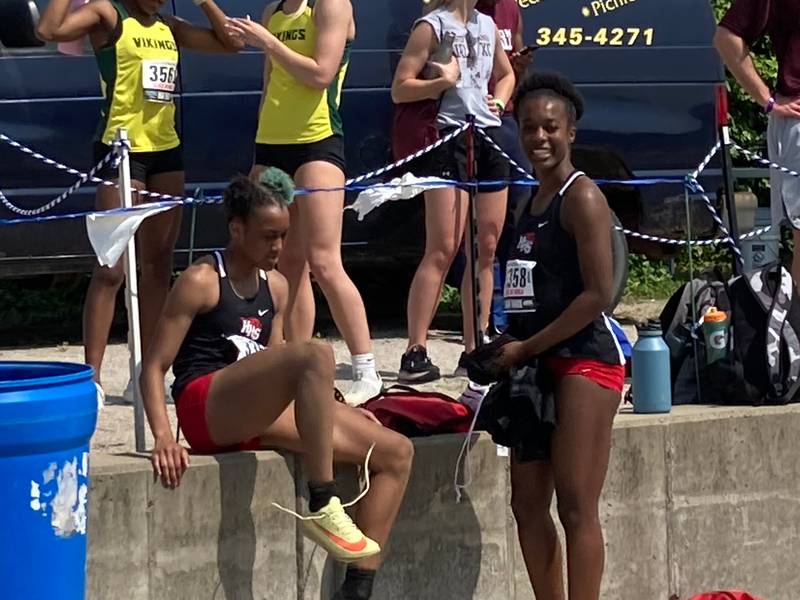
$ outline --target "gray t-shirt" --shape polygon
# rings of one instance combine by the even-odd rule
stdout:
[[[451,32],[455,35],[453,50],[459,64],[461,74],[456,86],[446,91],[443,95],[437,119],[438,128],[459,127],[465,122],[467,113],[475,115],[477,126],[484,128],[501,126],[500,118],[492,114],[487,104],[488,87],[493,70],[496,41],[496,26],[492,18],[474,9],[466,27],[456,19],[448,8],[442,7],[421,18],[417,23],[424,21],[430,24],[433,28],[438,40],[443,38],[444,33]]]

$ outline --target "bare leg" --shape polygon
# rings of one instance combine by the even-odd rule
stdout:
[[[333,450],[335,462],[362,465],[370,445],[376,444],[370,462],[371,485],[370,491],[357,506],[357,515],[355,521],[364,534],[377,542],[384,549],[404,496],[413,458],[413,445],[406,437],[376,424],[355,409],[342,404],[336,404],[334,410]],[[287,409],[262,437],[263,445],[289,450],[305,456],[306,447],[299,435],[292,411]],[[376,571],[382,560],[382,554],[357,562],[360,568]]]
[[[114,315],[117,292],[124,281],[124,273],[123,260],[112,267],[103,267],[95,265],[83,309],[83,335],[85,362],[93,367],[95,380],[100,384],[102,363]],[[119,189],[108,186],[98,186],[95,206],[99,211],[120,207]],[[141,189],[145,187],[143,182],[133,180],[132,184],[134,188]]]
[[[566,532],[569,600],[599,600],[604,565],[604,543],[599,517],[598,505],[606,475],[610,451],[613,419],[621,398],[621,393],[606,389],[581,376],[567,376],[558,383],[556,396],[557,400],[558,425],[554,432],[552,450],[553,475],[558,503],[559,517]]]
[[[564,590],[562,549],[550,511],[554,488],[553,475],[550,463],[545,461],[518,462],[514,456],[511,465],[512,498],[511,503],[517,524],[519,540],[529,577],[537,600],[564,600],[565,596]]]
[[[289,295],[284,324],[286,340],[290,342],[301,342],[313,339],[315,315],[315,302],[310,277],[310,272],[306,256],[306,238],[303,222],[297,202],[289,206],[290,216],[290,228],[285,239],[279,262],[278,269],[286,278],[289,285]],[[267,167],[253,164],[249,176],[251,180],[256,181]]]
[[[315,311],[315,301],[312,288],[308,263],[305,254],[305,235],[302,221],[297,204],[293,204],[290,208],[290,216],[291,222],[280,260],[279,269],[289,283],[289,296],[287,305],[286,336],[287,341],[304,341],[312,339],[314,331]]]
[[[425,346],[429,327],[436,312],[445,278],[459,248],[467,215],[467,198],[463,191],[455,189],[439,189],[425,191],[425,209],[426,243],[424,256],[417,269],[410,288],[407,308],[408,322],[409,348],[416,345]]]
[[[480,329],[485,332],[488,328],[493,292],[493,270],[496,248],[505,221],[507,198],[507,189],[498,192],[479,194],[476,201],[478,228],[478,261],[476,267],[479,277]],[[465,350],[470,353],[475,347],[472,319],[472,279],[468,268],[462,279],[461,293],[464,340]],[[466,251],[471,253],[471,248],[467,246]]]
[[[333,414],[335,402],[333,394],[335,367],[333,352],[329,345],[312,341],[268,348],[222,369],[214,377],[210,387],[206,408],[206,417],[212,441],[221,446],[229,446],[262,435],[293,402],[298,434],[305,448],[304,463],[311,481],[322,482],[333,481]]]
[[[171,284],[174,248],[180,229],[182,209],[179,207],[146,219],[137,231],[137,249],[139,268],[141,273],[140,290],[140,313],[142,344],[142,351],[146,352],[150,342],[153,338],[157,322]],[[152,176],[147,182],[150,190],[173,195],[182,195],[184,191],[184,172],[164,173]]]
[[[365,307],[361,295],[344,269],[341,256],[341,248],[344,192],[338,191],[314,193],[298,198],[297,203],[303,227],[304,239],[308,264],[327,301],[337,328],[346,342],[352,355],[365,354],[372,352],[372,345]],[[328,188],[344,186],[344,174],[336,165],[322,161],[315,161],[303,165],[297,171],[295,179],[298,186],[308,188]]]

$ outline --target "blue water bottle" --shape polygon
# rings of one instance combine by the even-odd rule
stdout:
[[[670,356],[669,349],[663,339],[661,329],[658,323],[650,323],[638,329],[638,339],[632,350],[633,401],[635,413],[669,413],[672,405],[672,396],[670,372]]]

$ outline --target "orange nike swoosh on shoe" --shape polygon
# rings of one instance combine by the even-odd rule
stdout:
[[[322,532],[332,541],[339,546],[344,549],[351,552],[359,552],[364,550],[367,545],[367,541],[365,537],[362,537],[357,543],[351,543],[339,537],[317,524],[312,522],[313,525]]]

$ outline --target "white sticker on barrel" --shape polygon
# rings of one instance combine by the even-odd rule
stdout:
[[[42,472],[42,482],[31,481],[30,508],[49,520],[54,532],[58,537],[69,537],[75,534],[85,535],[86,531],[87,514],[86,510],[88,491],[88,453],[84,452],[80,458],[76,457],[63,463],[60,470],[55,462]]]

